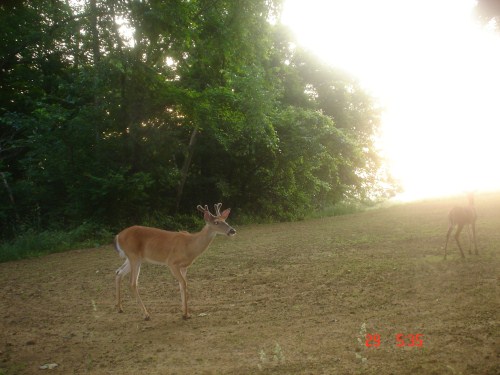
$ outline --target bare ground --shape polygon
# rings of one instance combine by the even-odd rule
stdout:
[[[140,278],[141,295],[151,314],[151,321],[144,321],[137,305],[124,285],[124,314],[118,314],[114,306],[114,272],[122,263],[110,246],[51,255],[36,259],[0,264],[0,374],[28,374],[48,372],[66,374],[432,374],[500,374],[498,338],[498,253],[500,245],[500,194],[477,196],[479,256],[469,255],[462,261],[453,242],[447,262],[442,260],[447,211],[462,199],[425,202],[395,206],[354,215],[289,223],[240,227],[234,239],[218,238],[188,271],[189,304],[193,319],[182,321],[178,285],[167,268],[144,264]],[[380,335],[380,347],[365,347],[366,334]],[[420,346],[411,346],[411,335],[424,335]],[[403,334],[405,346],[397,347],[396,334]],[[40,370],[45,364],[57,364],[57,368]]]

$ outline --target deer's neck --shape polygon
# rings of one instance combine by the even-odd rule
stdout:
[[[216,233],[212,231],[208,225],[204,225],[206,226],[199,232],[192,235],[192,239],[190,245],[190,254],[193,259],[197,257],[206,250],[216,236]]]

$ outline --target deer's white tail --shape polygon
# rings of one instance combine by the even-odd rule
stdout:
[[[121,248],[118,241],[118,235],[116,235],[114,239],[114,246],[115,250],[116,250],[121,258],[125,258],[127,256]]]

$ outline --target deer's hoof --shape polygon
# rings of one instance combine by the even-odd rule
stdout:
[[[190,314],[186,314],[184,315],[183,316],[183,320],[186,320],[191,319],[191,315]]]
[[[150,316],[148,315],[144,317],[145,322],[146,321],[150,321]]]

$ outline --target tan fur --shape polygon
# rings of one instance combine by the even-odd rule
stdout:
[[[134,226],[124,229],[115,238],[115,246],[119,253],[123,252],[127,258],[125,262],[116,272],[116,291],[117,305],[119,312],[123,311],[121,302],[120,289],[121,280],[127,273],[131,272],[131,289],[137,300],[144,314],[145,319],[149,320],[150,316],[138,292],[137,286],[141,263],[146,262],[167,265],[174,276],[179,282],[183,312],[183,318],[189,318],[187,303],[187,281],[186,277],[187,269],[199,255],[205,251],[217,234],[233,235],[237,232],[224,221],[229,215],[230,209],[225,210],[221,215],[215,216],[211,214],[206,206],[206,211],[202,208],[206,225],[200,232],[192,234],[187,232],[172,232],[150,227]]]

